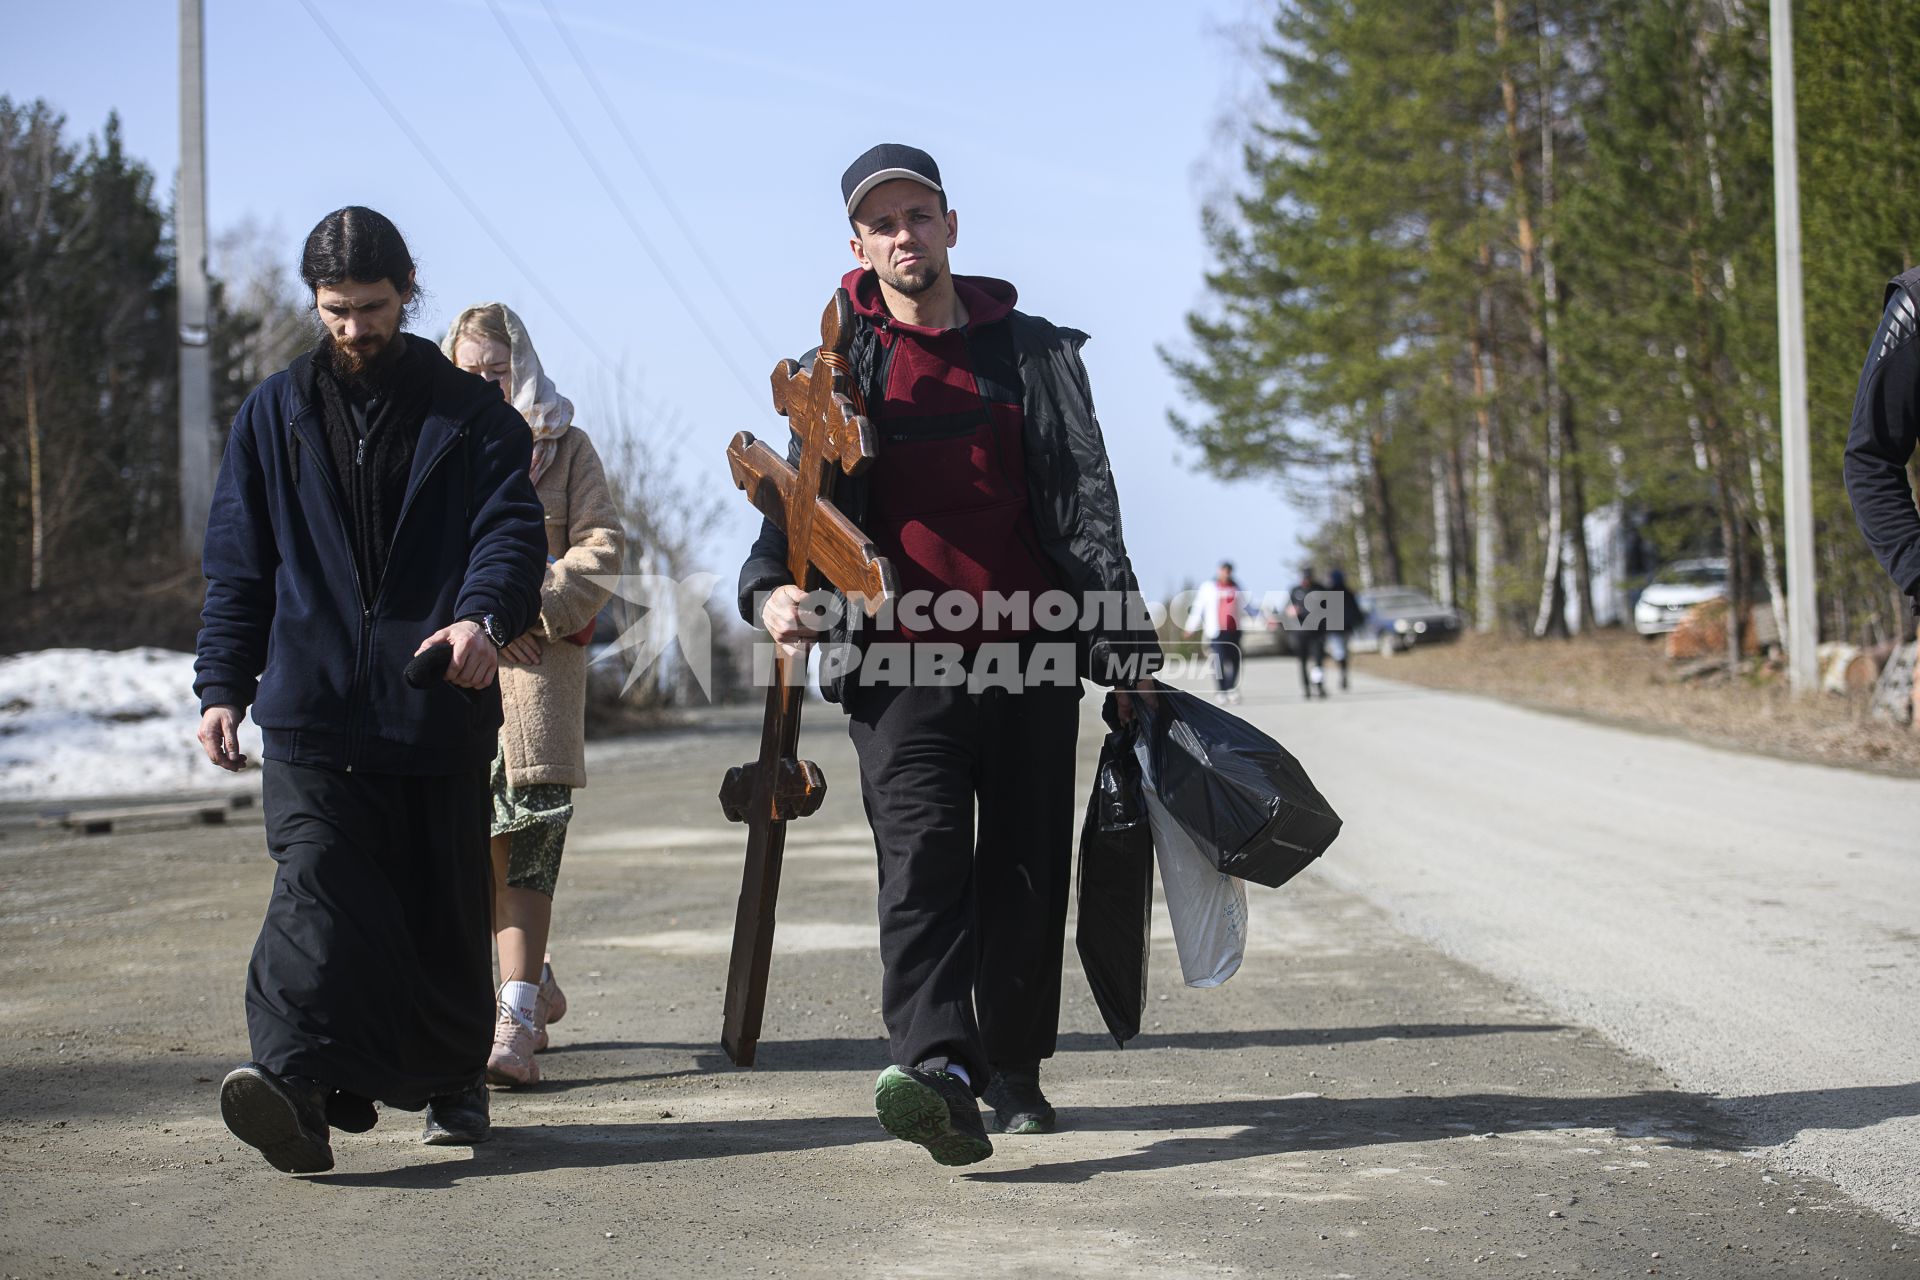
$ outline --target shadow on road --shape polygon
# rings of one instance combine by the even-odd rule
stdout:
[[[1891,1119],[1920,1116],[1920,1082],[1721,1097],[1672,1089],[1585,1098],[1496,1094],[1331,1098],[1309,1095],[1063,1109],[1063,1129],[1140,1136],[1135,1149],[1017,1169],[985,1169],[969,1176],[988,1181],[1073,1184],[1110,1174],[1137,1173],[1300,1151],[1343,1150],[1464,1138],[1527,1140],[1516,1135],[1566,1129],[1593,1129],[1716,1150],[1779,1145],[1811,1130],[1863,1130]],[[739,1155],[828,1149],[887,1139],[870,1115],[685,1121],[662,1115],[660,1123],[504,1125],[466,1161],[410,1164],[383,1171],[341,1173],[315,1179],[328,1185],[429,1188],[507,1172],[710,1159]],[[197,1055],[168,1055],[142,1061],[61,1062],[12,1071],[0,1087],[0,1114],[17,1113],[24,1097],[40,1122],[139,1114],[218,1116],[217,1081],[228,1065]],[[1269,1048],[1562,1031],[1556,1023],[1422,1024],[1142,1034],[1131,1051]],[[589,1041],[558,1045],[552,1057],[589,1071],[608,1053],[646,1055],[635,1075],[571,1076],[567,1068],[527,1096],[627,1082],[733,1072],[715,1045],[634,1041]],[[886,1064],[886,1043],[878,1038],[845,1037],[763,1042],[759,1071],[864,1073]],[[1062,1052],[1113,1052],[1106,1036],[1079,1031],[1059,1037]],[[857,1076],[846,1085],[846,1103],[853,1106],[867,1080]],[[1019,1141],[1024,1153],[1045,1157],[1047,1143]]]
[[[1062,1128],[1070,1132],[1175,1133],[1128,1152],[1005,1170],[985,1169],[964,1175],[987,1183],[1080,1184],[1104,1175],[1135,1174],[1305,1151],[1334,1151],[1441,1140],[1521,1141],[1517,1134],[1559,1129],[1608,1130],[1625,1139],[1655,1138],[1704,1149],[1729,1150],[1781,1142],[1807,1128],[1864,1128],[1893,1117],[1920,1115],[1920,1084],[1785,1093],[1719,1100],[1739,1111],[1757,1109],[1780,1117],[1751,1125],[1730,1116],[1705,1095],[1670,1090],[1578,1099],[1494,1094],[1344,1099],[1306,1097],[1063,1110]],[[889,1140],[870,1116],[723,1121],[519,1126],[495,1130],[495,1140],[474,1149],[470,1159],[316,1176],[313,1183],[350,1188],[437,1189],[475,1178],[557,1169],[580,1169],[827,1149]],[[1022,1154],[1039,1154],[1043,1142],[1021,1141]]]
[[[893,1141],[872,1117],[814,1117],[810,1118],[741,1120],[693,1123],[537,1125],[496,1128],[492,1140],[472,1149],[470,1160],[403,1165],[384,1170],[324,1174],[305,1179],[311,1183],[348,1188],[444,1189],[472,1179],[562,1169],[586,1169],[786,1152],[806,1152],[871,1142]]]
[[[1552,1098],[1499,1095],[1341,1099],[1236,1100],[1146,1107],[1081,1109],[1062,1115],[1072,1129],[1097,1131],[1214,1130],[1160,1139],[1132,1152],[1014,1170],[983,1170],[970,1176],[981,1182],[1073,1184],[1103,1175],[1187,1167],[1257,1156],[1472,1137],[1497,1142],[1503,1133],[1558,1129],[1609,1129],[1622,1138],[1656,1137],[1720,1151],[1777,1144],[1811,1128],[1862,1129],[1892,1118],[1920,1115],[1920,1083],[1714,1099],[1701,1094],[1662,1090],[1614,1097]],[[1747,1119],[1754,1111],[1773,1118]]]
[[[1560,1024],[1530,1023],[1526,1024],[1409,1024],[1338,1028],[1286,1028],[1163,1033],[1143,1032],[1126,1046],[1125,1052],[1177,1049],[1295,1048],[1331,1044],[1564,1031]],[[885,1038],[873,1036],[761,1041],[755,1071],[883,1069],[888,1063]],[[694,1056],[693,1072],[733,1070],[716,1043],[672,1043],[637,1041],[591,1041],[557,1045],[542,1057],[609,1051],[684,1053]],[[1099,1033],[1074,1032],[1058,1035],[1058,1053],[1118,1051],[1111,1037]]]

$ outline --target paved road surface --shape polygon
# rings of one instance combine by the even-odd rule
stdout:
[[[1327,876],[1387,909],[1401,926],[1493,975],[1517,982],[1561,1016],[1592,1026],[1670,1071],[1682,1086],[1722,1096],[1780,1163],[1831,1178],[1861,1200],[1914,1225],[1920,1215],[1920,782],[1729,752],[1471,698],[1373,682],[1344,705],[1278,706],[1264,722],[1315,759],[1323,787],[1346,800],[1349,823]]]
[[[741,840],[712,799],[721,772],[756,749],[749,717],[718,715],[703,728],[599,751],[561,880],[556,951],[573,1003],[539,1089],[495,1094],[496,1140],[472,1152],[418,1147],[416,1117],[391,1112],[371,1135],[338,1137],[334,1173],[303,1181],[274,1174],[220,1126],[214,1081],[245,1053],[241,973],[272,875],[257,825],[79,839],[0,824],[0,1244],[0,1275],[1005,1276],[1915,1275],[1920,1241],[1878,1212],[1913,1205],[1913,1161],[1893,1164],[1919,1106],[1895,1060],[1912,1033],[1911,942],[1875,934],[1915,900],[1899,834],[1911,786],[1729,756],[1369,681],[1346,700],[1305,707],[1289,695],[1290,665],[1257,662],[1245,713],[1290,740],[1352,821],[1324,867],[1253,899],[1253,947],[1239,976],[1213,992],[1180,987],[1163,915],[1156,928],[1146,1032],[1125,1052],[1110,1047],[1070,952],[1061,1049],[1046,1077],[1067,1129],[1048,1138],[1003,1139],[990,1162],[955,1173],[884,1137],[871,1115],[871,1079],[883,1064],[872,919],[873,865],[839,713],[814,707],[805,746],[834,786],[823,812],[793,828],[761,1067],[734,1072],[715,1047]],[[1798,1170],[1828,1152],[1853,1194]],[[1861,811],[1832,829],[1810,816],[1822,802]],[[1727,809],[1717,825],[1690,825],[1688,802]],[[1743,1154],[1753,1142],[1791,1144],[1761,1159]],[[1090,703],[1082,758],[1098,745]]]

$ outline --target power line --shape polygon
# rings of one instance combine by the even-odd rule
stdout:
[[[311,18],[333,45],[353,72],[475,221],[531,286],[576,335],[591,354],[619,381],[625,382],[621,369],[601,349],[588,331],[555,296],[481,209],[369,74],[311,0],[298,0]]]
[[[643,175],[685,239],[717,291],[727,303],[742,326],[757,342],[768,359],[777,359],[777,348],[759,331],[747,309],[738,301],[701,247],[701,243],[680,211],[667,186],[647,161],[636,140],[591,67],[587,62],[552,0],[542,0],[542,4],[576,65],[624,142],[636,166]]]
[[[637,241],[686,312],[756,409],[765,406],[764,393],[735,366],[725,344],[706,321],[695,301],[674,276],[664,258],[642,229],[637,218],[588,147],[573,120],[519,38],[496,0],[487,0],[488,6],[530,76]]]

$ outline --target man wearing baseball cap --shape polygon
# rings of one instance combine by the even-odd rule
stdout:
[[[863,628],[857,607],[830,609],[839,620],[825,638],[802,622],[808,598],[786,572],[786,536],[768,521],[740,573],[741,614],[789,652],[823,637],[823,693],[847,712],[878,856],[883,1013],[894,1063],[876,1081],[876,1111],[891,1134],[924,1145],[941,1164],[970,1164],[992,1153],[976,1097],[985,1097],[1001,1133],[1049,1133],[1056,1117],[1039,1085],[1040,1063],[1054,1053],[1075,812],[1074,775],[1082,675],[1108,685],[1145,688],[1161,657],[1121,536],[1118,499],[1079,350],[1088,336],[1016,310],[1013,285],[948,269],[959,228],[934,158],[913,146],[882,143],[859,156],[841,177],[856,267],[842,279],[857,320],[848,363],[880,442],[874,466],[841,485],[836,501],[893,562],[902,595],[898,614]],[[857,662],[828,662],[827,653],[851,651]]]

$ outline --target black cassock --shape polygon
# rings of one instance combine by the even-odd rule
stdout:
[[[319,769],[270,760],[263,767],[263,809],[269,848],[278,866],[273,891],[250,964],[246,1008],[253,1059],[273,1073],[309,1077],[337,1089],[408,1110],[482,1082],[495,1014],[492,974],[490,800],[485,769],[444,776],[397,776]]]

